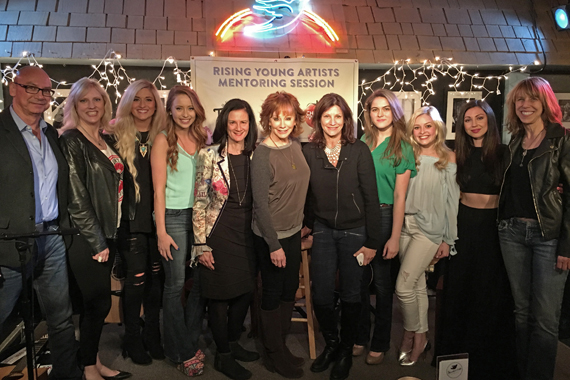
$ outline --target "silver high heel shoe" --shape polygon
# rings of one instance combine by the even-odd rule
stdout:
[[[405,353],[405,357],[398,363],[402,366],[414,366],[420,359],[424,360],[426,356],[428,351],[431,349],[431,345],[429,341],[429,340],[425,343],[424,349],[416,361],[412,361],[411,362],[409,354],[412,352],[410,350],[410,353]]]
[[[398,362],[401,362],[408,358],[409,358],[409,354],[410,354],[412,350],[410,348],[410,350],[406,352],[402,351],[399,351],[399,355]]]

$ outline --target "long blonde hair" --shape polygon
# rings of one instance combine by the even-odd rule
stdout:
[[[407,126],[407,134],[413,148],[416,159],[416,165],[419,171],[420,162],[419,161],[419,157],[421,154],[421,146],[417,143],[413,137],[413,129],[417,118],[422,115],[427,115],[432,119],[436,129],[436,137],[434,143],[434,148],[439,159],[434,165],[439,170],[444,170],[449,162],[449,158],[451,151],[445,144],[446,134],[446,127],[437,109],[432,106],[426,106],[416,110],[409,120]]]
[[[110,121],[112,116],[112,109],[110,99],[107,93],[97,81],[84,77],[79,80],[72,85],[71,90],[66,100],[66,103],[64,107],[64,119],[62,128],[60,129],[60,133],[70,129],[75,129],[81,123],[76,109],[76,105],[86,93],[92,89],[96,89],[103,99],[104,103],[104,113],[100,121],[99,131],[101,131],[108,127]]]
[[[135,121],[132,114],[132,105],[135,98],[139,91],[143,89],[147,89],[151,92],[155,102],[155,110],[151,120],[147,143],[151,146],[156,136],[164,126],[165,120],[165,110],[161,102],[160,96],[155,86],[149,81],[145,79],[140,79],[130,84],[125,91],[117,108],[116,121],[108,130],[110,134],[114,134],[116,139],[115,146],[126,164],[129,171],[132,176],[135,188],[136,202],[140,202],[139,186],[137,180],[138,171],[134,164],[134,160],[136,156],[135,147],[136,138],[141,139],[141,135],[136,128]]]
[[[205,118],[205,111],[195,91],[186,86],[178,85],[172,88],[169,93],[166,104],[166,111],[168,114],[166,118],[166,124],[165,129],[168,146],[167,153],[167,162],[170,166],[172,170],[177,170],[176,166],[178,159],[178,149],[177,144],[178,138],[175,132],[175,128],[176,124],[173,119],[172,114],[172,106],[177,96],[184,95],[188,96],[192,102],[196,116],[195,120],[190,127],[189,132],[196,142],[196,151],[202,149],[205,145],[208,137],[203,125]]]

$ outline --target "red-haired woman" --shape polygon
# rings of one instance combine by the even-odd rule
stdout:
[[[352,363],[352,352],[357,336],[361,310],[361,291],[364,266],[369,264],[381,246],[378,237],[380,233],[380,210],[372,155],[364,142],[355,139],[352,112],[344,99],[338,94],[331,93],[323,96],[316,105],[313,119],[315,130],[312,141],[302,149],[311,171],[310,185],[307,203],[306,227],[313,232],[313,243],[311,269],[314,308],[326,343],[325,349],[311,365],[311,372],[323,372],[334,362],[330,378],[334,380],[347,379]],[[335,310],[335,282],[337,270],[339,272],[341,311],[341,327],[339,340],[338,322]]]
[[[196,93],[187,86],[175,86],[170,90],[166,105],[167,119],[165,130],[156,136],[151,155],[152,174],[154,189],[154,207],[159,251],[163,259],[165,282],[163,299],[164,343],[164,355],[178,365],[178,369],[188,376],[195,376],[203,373],[203,363],[204,355],[197,345],[201,329],[203,305],[199,291],[198,271],[194,271],[194,284],[184,309],[181,302],[181,297],[185,280],[186,263],[189,258],[193,234],[192,225],[192,218],[196,169],[196,158],[199,151],[205,144],[207,136],[202,126],[205,119],[205,113]]]
[[[285,340],[290,328],[295,296],[299,283],[298,279],[301,254],[301,230],[303,223],[303,212],[310,174],[309,168],[302,153],[300,143],[294,139],[302,133],[301,123],[304,116],[297,99],[291,94],[284,92],[276,92],[268,96],[262,105],[261,115],[261,125],[265,138],[255,151],[251,165],[251,170],[254,211],[253,230],[256,237],[256,248],[263,284],[263,290],[261,306],[261,318],[264,344],[267,354],[264,363],[267,369],[288,378],[297,378],[303,376],[303,359],[292,355],[285,344]]]
[[[507,169],[500,194],[499,207],[499,236],[501,248],[515,303],[515,319],[517,339],[517,360],[521,379],[538,380],[553,378],[557,352],[559,319],[564,288],[570,265],[570,214],[568,210],[570,197],[570,134],[560,125],[562,113],[556,98],[548,82],[540,77],[532,77],[519,82],[507,96],[508,128],[512,136],[509,146]],[[564,191],[561,195],[556,188],[562,182]]]

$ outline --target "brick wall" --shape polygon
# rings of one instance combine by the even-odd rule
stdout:
[[[341,49],[323,53],[300,51],[295,47],[295,38],[290,38],[288,43],[273,46],[263,42],[258,46],[245,46],[239,51],[216,50],[211,41],[216,27],[233,12],[254,5],[252,0],[0,0],[0,57],[17,57],[24,51],[33,52],[37,57],[56,58],[102,58],[108,49],[114,49],[128,59],[164,59],[171,55],[180,60],[187,60],[192,56],[206,55],[213,51],[216,56],[270,57],[298,56],[336,58],[356,58],[363,64],[390,63],[397,59],[411,58],[415,62],[436,57],[452,57],[455,62],[469,64],[530,64],[536,60],[543,61],[539,40],[545,48],[548,64],[570,65],[570,35],[568,31],[556,32],[550,7],[568,2],[564,0],[535,0],[535,5],[538,39],[535,38],[529,1],[523,0],[311,0],[312,8],[324,18],[332,21],[343,39]]]

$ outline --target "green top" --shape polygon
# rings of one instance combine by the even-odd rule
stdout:
[[[393,164],[393,160],[384,158],[383,157],[385,151],[388,146],[389,136],[375,149],[371,152],[374,163],[379,199],[380,204],[394,204],[394,193],[396,178],[396,174],[403,174],[407,170],[411,170],[411,178],[415,177],[417,173],[413,151],[411,145],[403,141],[401,142],[402,150],[402,159],[399,165],[395,167]],[[365,134],[361,138],[362,141],[366,142]]]

